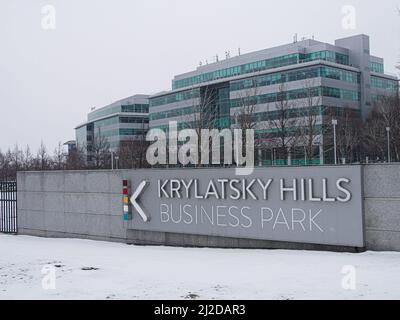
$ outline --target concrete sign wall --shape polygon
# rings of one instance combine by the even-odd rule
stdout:
[[[138,230],[227,237],[356,247],[365,247],[363,217],[361,166],[341,167],[311,167],[259,168],[250,176],[236,176],[233,169],[199,169],[122,171],[122,178],[128,180],[130,187],[129,196],[131,200],[128,207],[131,213],[131,219],[127,224],[128,229]]]
[[[238,187],[243,180],[228,169],[202,170],[126,170],[38,172],[18,172],[18,234],[51,237],[72,237],[143,244],[243,248],[266,248],[352,251],[354,243],[362,243],[362,228],[359,175],[361,170],[363,190],[363,215],[365,222],[365,250],[400,251],[400,164],[378,165],[342,167],[280,168],[258,168],[253,176],[245,177],[247,188],[254,178],[262,181],[257,181],[248,188],[258,200],[245,188],[246,200],[231,199],[243,194]],[[134,205],[127,205],[133,220],[124,222],[124,208],[122,191],[124,178],[132,182],[129,198],[144,179],[149,182],[137,197],[137,203],[151,220],[145,224]],[[173,192],[173,198],[166,197],[171,191],[167,182],[160,191],[163,196],[159,199],[157,183],[159,179],[164,182],[169,179],[183,179],[186,185],[191,179],[193,186],[189,187],[191,198],[187,199],[185,185]],[[297,201],[293,200],[293,191],[284,191],[285,200],[280,200],[280,179],[284,178],[284,188],[291,188],[293,177],[297,179]],[[345,201],[347,193],[338,189],[335,182],[343,178],[351,180],[348,184],[340,180],[340,186],[351,192],[351,200],[346,202],[328,200],[337,197]],[[313,178],[312,201],[309,200],[309,187],[301,188],[302,180]],[[327,179],[326,201],[317,201],[323,194],[323,178]],[[169,209],[171,204],[176,206],[182,204],[187,206],[182,209],[182,219],[180,220],[180,207]],[[199,197],[207,195],[207,199],[196,199],[194,195],[197,182]],[[204,207],[197,216],[196,224],[196,205]],[[337,243],[337,246],[319,245],[313,243]],[[210,179],[214,181],[215,193],[212,185],[207,193]],[[222,189],[220,180],[229,179]],[[264,199],[263,185],[267,191],[268,199]],[[177,182],[172,182],[172,189],[176,190]],[[268,179],[274,179],[267,189]],[[239,192],[229,186],[230,181]],[[301,191],[305,190],[305,202]],[[247,217],[251,218],[251,228]],[[225,200],[222,193],[225,189]],[[320,209],[324,210],[315,216]]]

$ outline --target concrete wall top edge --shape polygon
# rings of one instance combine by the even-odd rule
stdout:
[[[75,170],[53,171],[19,171],[16,175],[29,174],[44,174],[55,173],[59,174],[78,173],[86,174],[105,173],[115,173],[116,176],[124,172],[131,171],[162,171],[160,172],[169,171],[180,171],[188,169],[189,170],[222,170],[218,167],[199,167],[197,168],[156,168],[134,169],[118,169],[110,170],[112,169],[89,170]],[[317,165],[303,166],[299,165],[285,166],[261,167],[255,166],[254,169],[257,170],[267,169],[284,168],[290,170],[300,168],[345,168],[368,167],[373,167],[377,166],[382,167],[388,166],[392,167],[394,166],[398,166],[400,171],[400,162],[395,164],[364,164],[332,165]],[[233,170],[238,167],[230,167],[222,168],[227,170],[229,169]]]

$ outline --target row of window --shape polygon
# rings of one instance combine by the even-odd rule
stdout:
[[[113,117],[111,118],[106,119],[98,121],[97,120],[94,124],[95,126],[95,131],[97,131],[96,129],[99,128],[106,126],[108,126],[119,123],[119,118],[117,117]]]
[[[308,116],[315,116],[322,115],[323,106],[315,106],[308,108],[294,108],[286,110],[284,115],[286,119],[293,118],[298,118]],[[259,122],[266,121],[277,120],[282,117],[282,111],[278,110],[273,110],[275,111],[261,112],[253,114],[251,120],[254,122]],[[232,124],[236,124],[240,122],[240,116],[232,116],[231,119]]]
[[[399,89],[399,85],[398,81],[394,80],[393,80],[371,76],[371,87],[376,88],[388,90],[392,91],[396,91]]]
[[[195,106],[190,106],[192,107],[181,108],[170,110],[162,112],[151,113],[150,115],[150,119],[151,121],[156,120],[168,118],[170,118],[182,116],[192,114],[194,113],[197,107]]]
[[[323,60],[341,64],[345,65],[349,65],[349,56],[347,55],[336,52],[330,51],[318,51],[320,52],[315,52],[307,54],[301,55],[300,56],[301,62],[306,62],[318,60]]]
[[[255,138],[258,139],[272,139],[281,136],[282,130],[281,128],[272,128],[270,129],[256,130],[255,134]],[[306,127],[294,126],[295,127],[285,128],[285,129],[288,135],[292,134],[296,134],[300,129],[303,134],[307,134],[310,130]],[[323,127],[321,124],[317,124],[311,129],[315,132],[317,132],[322,133]]]
[[[197,112],[199,112],[198,107],[199,106],[193,106],[191,107],[174,109],[174,110],[167,111],[154,113],[150,114],[150,119],[151,121],[169,118],[180,117],[187,115],[191,115]],[[224,117],[229,117],[230,112],[230,108],[229,101],[228,103],[224,103],[215,105],[215,109],[219,109],[219,115],[221,118]]]
[[[349,90],[345,90],[336,88],[328,87],[312,87],[314,88],[309,88],[293,90],[282,92],[278,92],[255,96],[242,99],[235,99],[231,100],[231,108],[242,107],[246,105],[253,105],[258,104],[271,103],[280,101],[300,99],[311,97],[322,96],[354,101],[360,101],[360,93],[355,91]]]
[[[147,124],[149,123],[149,119],[148,118],[144,118],[128,117],[120,117],[119,119],[119,123],[130,123],[143,124]]]
[[[121,107],[121,111],[125,113],[148,113],[149,111],[149,105],[147,104],[133,104],[131,105],[122,105]]]
[[[360,83],[360,76],[358,73],[341,69],[330,67],[322,66],[324,67],[312,67],[298,70],[279,73],[275,73],[256,77],[249,79],[242,80],[231,82],[230,90],[233,91],[240,90],[248,88],[252,88],[266,86],[288,82],[301,80],[313,78],[322,77],[334,79],[348,82],[353,83]]]
[[[338,107],[316,106],[311,106],[313,107],[295,108],[289,109],[285,111],[285,118],[296,118],[316,116],[327,116],[342,117],[346,114],[352,117],[360,117],[362,111],[345,108]],[[282,111],[278,110],[272,111],[255,113],[252,117],[252,121],[257,122],[277,120],[282,117]],[[231,124],[236,124],[240,121],[240,117],[233,116],[231,119]]]
[[[327,87],[313,87],[315,88],[293,90],[285,92],[267,94],[253,97],[249,97],[245,99],[233,99],[231,103],[227,102],[227,110],[223,114],[229,115],[229,111],[230,107],[234,108],[249,104],[249,105],[254,104],[268,103],[286,100],[290,100],[306,98],[310,96],[314,97],[317,96],[323,96],[355,101],[359,101],[360,99],[359,93],[354,91]],[[190,106],[192,107],[180,108],[160,112],[150,113],[150,119],[151,121],[188,115],[192,114],[196,112],[196,106]]]
[[[191,86],[201,83],[239,75],[286,66],[316,60],[324,60],[346,65],[349,65],[349,57],[340,53],[329,51],[314,52],[316,53],[304,54],[297,53],[254,62],[238,66],[223,69],[179,80],[174,80],[172,86],[173,90]]]
[[[285,118],[298,118],[312,116],[321,116],[340,117],[349,116],[355,118],[361,118],[361,110],[357,109],[357,110],[340,107],[329,106],[313,106],[308,108],[295,108],[288,110],[288,114],[285,114]],[[252,121],[256,122],[276,120],[281,117],[281,112],[276,110],[273,111],[256,113],[253,117]],[[231,124],[236,124],[240,120],[235,116],[228,118],[221,118],[215,121],[215,128],[229,128]],[[193,122],[180,122],[178,125],[178,130],[195,127]],[[265,134],[269,134],[280,130],[278,129],[269,129],[265,130],[256,130],[256,132],[259,137]],[[163,125],[153,126],[152,129],[161,129],[168,134],[169,124]]]
[[[371,94],[371,98],[372,104],[373,104],[386,101],[386,99],[390,98],[391,96],[392,95],[384,94]]]
[[[372,62],[370,62],[370,69],[372,72],[381,73],[383,74],[384,72],[384,65],[380,63]]]
[[[182,101],[198,98],[200,97],[200,89],[192,89],[194,90],[189,90],[177,93],[170,94],[159,97],[153,98],[150,99],[150,107],[154,107],[158,106],[177,102]]]
[[[278,128],[274,128],[274,129],[255,130],[255,134],[256,138],[265,138],[265,135],[268,134],[268,137],[272,137],[269,135],[272,133],[278,133],[282,130]],[[178,123],[178,130],[182,130],[184,129],[191,128],[192,125],[193,127],[193,123]],[[163,126],[158,126],[151,128],[154,129],[158,129],[162,130],[165,134],[168,134],[169,129],[169,125],[161,125]],[[299,129],[299,126],[295,127],[294,127],[287,129],[288,133],[293,132],[294,132]],[[322,129],[322,125],[315,125],[315,129],[319,131]],[[305,128],[303,131],[306,132]]]
[[[108,126],[120,123],[130,123],[147,124],[149,123],[149,119],[140,117],[141,118],[135,117],[114,117],[110,118],[94,122],[96,128],[93,130],[97,131],[96,129],[101,128],[105,126]]]
[[[129,136],[142,135],[146,135],[147,131],[146,129],[140,129],[126,128],[122,128],[120,129],[119,130],[119,134],[123,136]]]
[[[146,135],[147,131],[147,129],[124,128],[119,128],[121,129],[114,129],[101,132],[101,135],[105,137],[122,136],[135,136]]]
[[[286,66],[289,65],[296,64],[300,61],[299,60],[300,55],[296,53],[297,54],[291,54],[282,56],[260,61],[247,64],[244,65],[244,72],[242,73],[250,73],[268,69]]]
[[[90,113],[89,112],[88,119],[90,121],[99,118],[100,118],[113,114],[122,112],[123,113],[128,113],[132,112],[137,113],[148,113],[149,111],[149,105],[147,104],[135,104],[131,105],[119,105],[111,107],[105,107],[107,108],[97,110]]]
[[[194,122],[178,122],[177,126],[177,130],[181,130],[190,128],[194,127]],[[163,125],[151,126],[150,130],[151,129],[159,129],[165,132],[166,133],[168,133],[169,129],[169,124],[167,124]]]

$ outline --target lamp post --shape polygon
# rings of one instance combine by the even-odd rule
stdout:
[[[391,157],[390,142],[390,132],[391,128],[390,127],[386,127],[387,137],[387,141],[388,157],[388,163],[392,162],[391,161]]]
[[[336,166],[337,164],[337,146],[336,131],[336,127],[338,123],[338,120],[337,119],[333,119],[332,122],[334,133],[334,162]]]
[[[119,157],[117,154],[115,157],[115,164],[117,171],[119,168]]]

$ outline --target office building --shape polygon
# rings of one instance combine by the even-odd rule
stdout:
[[[268,49],[241,55],[212,63],[199,66],[196,70],[175,76],[172,82],[172,90],[150,96],[150,128],[159,128],[167,130],[170,121],[178,121],[178,128],[191,128],[202,125],[201,121],[208,118],[200,113],[210,113],[214,115],[213,126],[218,129],[239,127],[238,117],[247,106],[254,104],[251,116],[255,124],[256,137],[266,145],[273,140],[278,128],[271,127],[271,123],[278,120],[281,115],[279,104],[285,103],[290,106],[289,118],[296,119],[305,117],[304,113],[316,115],[316,127],[318,132],[312,140],[316,150],[308,163],[320,164],[332,162],[332,140],[324,137],[324,126],[331,125],[326,121],[333,118],[340,121],[344,114],[349,115],[354,119],[367,120],[375,102],[382,96],[398,93],[398,80],[396,76],[386,74],[384,70],[384,59],[371,55],[369,36],[357,35],[350,37],[336,40],[334,44],[325,43],[312,39],[308,39]],[[289,150],[289,159],[281,159],[280,151],[272,145],[257,151],[257,157],[264,165],[279,164],[301,164],[305,162],[301,149],[297,145],[297,150]],[[290,123],[303,123],[294,121]]]
[[[117,151],[126,143],[143,139],[148,131],[149,121],[149,101],[147,95],[138,94],[118,101],[106,106],[97,109],[93,109],[88,115],[87,121],[75,128],[76,132],[76,142],[78,147],[84,150],[87,154],[87,159],[90,163],[93,149],[99,147],[99,145],[106,145],[110,151]]]

